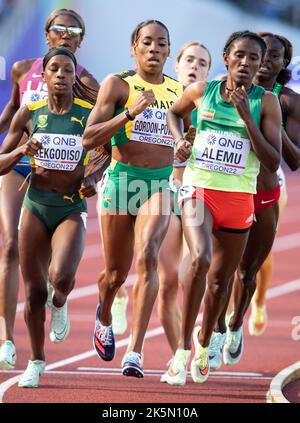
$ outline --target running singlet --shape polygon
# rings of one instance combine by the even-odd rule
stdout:
[[[32,167],[39,166],[47,169],[65,171],[73,171],[79,165],[86,165],[88,160],[89,154],[82,148],[82,137],[88,118],[93,106],[88,102],[75,98],[71,109],[68,113],[61,115],[54,114],[49,111],[47,100],[43,100],[26,105],[31,113],[33,130],[30,136],[42,143],[43,147],[34,157],[31,161]]]
[[[250,193],[256,193],[256,182],[260,166],[259,160],[251,147],[251,143],[244,123],[234,106],[223,100],[220,93],[221,81],[214,80],[208,83],[198,108],[197,121],[197,132],[189,163],[185,170],[183,178],[183,184],[224,191]],[[251,114],[257,126],[260,127],[260,113],[262,97],[265,91],[262,87],[252,85],[252,89],[248,95]]]
[[[20,107],[24,106],[30,103],[48,98],[48,93],[47,84],[43,81],[42,77],[43,65],[43,57],[36,59],[28,72],[20,83]],[[16,166],[21,172],[23,166],[27,166],[30,170],[29,158],[25,155],[18,163]],[[81,65],[77,65],[76,70],[76,74],[79,79],[84,69]],[[25,168],[22,173],[26,172]]]
[[[114,135],[111,142],[113,146],[123,145],[129,142],[137,142],[164,146],[174,148],[174,142],[171,134],[168,128],[166,120],[166,112],[183,93],[183,86],[176,80],[164,75],[164,82],[161,84],[152,84],[143,80],[134,70],[130,70],[115,75],[129,84],[129,94],[128,99],[124,107],[119,108],[115,111],[115,115],[122,113],[125,109],[133,105],[140,93],[146,90],[153,90],[156,100],[156,102],[148,107],[132,121],[128,121],[122,129],[118,133]]]

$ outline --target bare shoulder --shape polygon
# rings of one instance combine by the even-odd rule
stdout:
[[[13,81],[19,83],[26,74],[29,71],[36,59],[28,59],[26,60],[16,61],[12,67],[11,76]]]
[[[203,95],[207,85],[207,83],[202,81],[200,83],[200,81],[192,84],[187,87],[184,92],[184,95],[192,101],[196,103],[201,99]]]
[[[289,87],[283,87],[281,93],[280,98],[280,102],[283,106],[285,110],[286,110],[291,114],[295,112],[299,113],[300,105],[300,95]]]

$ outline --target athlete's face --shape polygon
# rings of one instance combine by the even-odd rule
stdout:
[[[46,34],[46,39],[49,45],[49,48],[63,47],[68,49],[74,53],[75,53],[77,49],[80,45],[82,40],[82,35],[80,34],[74,37],[70,36],[67,31],[61,33],[57,33],[53,30],[49,30]],[[51,27],[56,25],[59,26],[64,26],[68,27],[70,26],[75,27],[79,27],[79,23],[72,16],[66,15],[61,15],[55,18],[51,24]]]
[[[178,80],[185,86],[187,86],[194,82],[199,81],[206,81],[208,75],[210,63],[210,58],[207,50],[202,47],[198,45],[193,45],[186,48],[183,53],[179,60],[176,64],[176,71],[178,76]]]
[[[136,61],[137,67],[143,70],[144,72],[152,74],[157,74],[161,73],[169,53],[168,35],[166,30],[160,24],[153,23],[141,28],[138,35],[138,38],[131,48]]]
[[[75,72],[75,67],[73,61],[68,56],[62,55],[58,55],[51,58],[47,64],[45,70],[42,75],[48,87],[49,94],[58,95],[63,95],[70,94],[76,79]]]
[[[228,69],[228,77],[234,82],[236,86],[242,86],[249,87],[251,83],[261,64],[262,58],[262,52],[259,44],[255,40],[248,38],[240,38],[233,42],[231,46],[228,54],[224,52],[224,62]]]
[[[285,51],[284,47],[280,41],[276,37],[268,36],[263,38],[267,45],[267,50],[263,62],[256,75],[259,81],[267,81],[271,79],[275,79],[281,70],[285,68],[285,60],[284,55]]]

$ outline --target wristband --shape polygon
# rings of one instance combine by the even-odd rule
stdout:
[[[125,109],[125,114],[128,120],[132,121],[136,118],[134,117],[132,117],[129,112],[128,108]]]

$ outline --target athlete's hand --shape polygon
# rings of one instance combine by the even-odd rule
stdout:
[[[191,150],[192,144],[186,140],[184,139],[182,139],[177,142],[175,152],[175,156],[179,163],[180,162],[184,162],[189,158],[191,154]]]
[[[196,135],[196,128],[192,125],[190,125],[187,132],[184,135],[185,140],[189,142],[192,146],[194,144],[194,140]]]
[[[250,110],[248,95],[244,86],[241,86],[232,91],[229,97],[230,102],[235,106],[241,118],[244,122],[248,121],[253,118],[252,117]]]
[[[30,138],[25,144],[20,147],[20,149],[23,155],[26,156],[34,156],[39,150],[43,148],[42,143],[41,143],[33,138]]]
[[[87,177],[82,180],[79,192],[81,195],[88,198],[93,196],[97,193],[96,184],[92,183],[90,178],[88,177]]]
[[[139,95],[133,105],[128,108],[129,114],[133,117],[135,117],[145,110],[148,106],[155,102],[155,96],[153,91],[151,90],[145,90]]]

